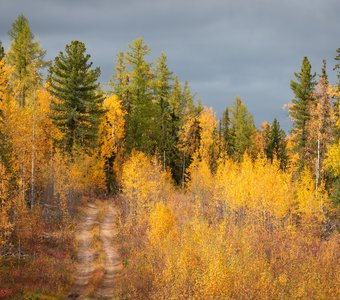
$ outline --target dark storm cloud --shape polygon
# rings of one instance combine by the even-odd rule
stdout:
[[[125,50],[130,42],[139,36],[143,37],[152,50],[150,59],[155,58],[163,51],[167,54],[170,68],[184,80],[188,80],[194,93],[208,106],[213,106],[219,114],[237,94],[244,100],[255,117],[257,124],[263,120],[270,121],[277,116],[285,128],[289,127],[288,113],[282,110],[282,106],[292,98],[289,83],[294,71],[298,71],[304,54],[310,58],[314,71],[318,72],[323,58],[328,59],[331,82],[336,79],[331,70],[334,64],[333,58],[338,47],[340,7],[340,2],[336,0],[289,0],[285,1],[255,0],[224,1],[210,0],[155,0],[151,1],[133,0],[111,1],[99,0],[88,1],[64,0],[60,1],[42,0],[21,1],[9,0],[0,0],[0,39],[8,46],[7,31],[18,14],[22,13],[29,19],[32,29],[51,59],[73,39],[83,40],[95,63],[102,68],[102,81],[107,83],[113,71],[113,60],[118,50]]]

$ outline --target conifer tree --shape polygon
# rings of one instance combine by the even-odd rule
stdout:
[[[265,154],[265,150],[267,146],[270,142],[271,124],[269,124],[269,123],[265,121],[261,123],[260,128],[259,134],[260,136],[260,143],[261,143],[260,147],[260,151],[263,151]]]
[[[26,104],[26,99],[32,88],[40,82],[41,76],[38,71],[42,68],[46,67],[49,64],[43,60],[46,52],[41,48],[39,42],[34,40],[34,36],[30,29],[28,20],[22,15],[20,15],[13,24],[12,27],[8,33],[11,39],[11,46],[7,54],[7,58],[6,63],[15,68],[11,75],[11,85],[14,92],[18,95],[19,103],[24,108]]]
[[[239,161],[247,150],[249,153],[252,149],[253,143],[253,137],[256,132],[256,129],[254,124],[253,117],[248,111],[246,106],[239,97],[236,97],[231,108],[231,129],[233,137],[234,144],[233,157]]]
[[[280,125],[276,118],[275,118],[272,123],[269,130],[269,140],[264,150],[268,159],[272,162],[275,156],[278,160],[279,160],[281,169],[286,170],[288,157],[287,158],[286,139],[285,141],[286,136],[284,132],[280,127]]]
[[[186,168],[191,164],[191,160],[195,153],[199,154],[199,150],[201,142],[201,137],[202,129],[200,119],[200,115],[204,109],[199,103],[190,114],[186,115],[183,121],[183,124],[180,130],[179,135],[179,140],[178,147],[181,152],[183,156],[182,169],[182,187],[184,182],[184,176]]]
[[[334,70],[338,71],[337,72],[338,83],[338,87],[340,87],[340,63],[337,63],[334,68]],[[337,56],[335,58],[336,61],[340,61],[340,48],[339,48],[335,51],[337,52]]]
[[[170,99],[172,74],[167,65],[167,59],[165,55],[161,54],[157,61],[154,73],[155,73],[154,84],[154,90],[153,95],[158,106],[159,121],[157,123],[159,124],[158,139],[158,147],[164,167],[170,163],[170,158],[169,156],[171,151],[175,146],[175,138],[172,134],[171,127],[171,114]]]
[[[1,39],[0,41],[0,60],[4,59],[5,55],[4,48],[2,45]]]
[[[120,52],[117,54],[116,61],[115,74],[114,74],[112,79],[110,83],[112,88],[113,88],[113,93],[118,96],[118,97],[122,102],[124,108],[129,114],[131,110],[131,93],[129,84],[130,80],[130,76],[131,76],[128,69],[127,68],[126,57],[126,53],[124,52]]]
[[[231,156],[234,150],[234,143],[232,131],[230,121],[230,114],[229,116],[230,109],[228,108],[227,107],[223,113],[222,119],[220,125],[222,144],[223,150],[227,155]]]
[[[194,97],[191,91],[188,81],[185,81],[183,89],[183,94],[182,98],[183,98],[182,102],[182,106],[185,108],[185,112],[188,114],[189,113],[194,113],[194,112],[196,109],[194,103]]]
[[[183,89],[176,75],[173,77],[172,72],[168,69],[166,56],[163,54],[157,59],[155,63],[147,63],[146,58],[150,51],[149,48],[142,39],[136,39],[129,47],[128,51],[117,54],[115,73],[111,81],[112,93],[118,96],[122,101],[123,107],[127,114],[125,116],[125,149],[128,154],[134,149],[141,151],[147,154],[153,154],[158,153],[163,164],[163,167],[171,167],[173,177],[178,184],[182,178],[183,168],[183,158],[178,147],[180,130],[189,115],[194,115],[193,97],[190,90],[189,84],[186,82]]]
[[[182,88],[182,86],[177,76],[174,76],[173,86],[169,97],[170,111],[170,130],[172,139],[171,144],[169,155],[169,160],[170,166],[174,180],[178,185],[181,181],[183,176],[183,168],[185,169],[188,165],[189,160],[185,161],[184,154],[180,152],[178,147],[180,140],[180,131],[185,122],[187,115],[191,113],[190,109],[192,109],[192,96],[188,84],[186,84],[186,88]]]
[[[126,148],[129,154],[134,149],[144,152],[148,154],[153,153],[157,147],[157,131],[158,129],[155,123],[158,117],[157,114],[157,105],[153,102],[152,91],[152,80],[151,65],[146,61],[145,56],[150,53],[150,48],[144,43],[143,39],[139,38],[129,45],[129,49],[126,54],[126,62],[129,69],[129,91],[130,95],[129,102],[130,109],[126,109],[128,113],[126,117]]]
[[[76,146],[81,147],[86,150],[93,148],[96,140],[100,118],[103,112],[102,109],[103,96],[99,89],[98,77],[100,76],[100,68],[92,68],[92,62],[89,62],[91,56],[86,53],[86,49],[84,43],[77,41],[73,41],[65,47],[65,53],[62,52],[55,58],[54,63],[50,71],[50,91],[55,97],[51,104],[53,122],[60,130],[63,134],[61,144],[67,152],[71,154]]]
[[[290,108],[290,115],[293,122],[293,131],[292,129],[294,143],[294,147],[295,151],[299,154],[299,166],[301,170],[305,165],[305,161],[307,157],[307,150],[306,148],[309,137],[308,127],[307,125],[310,118],[310,108],[313,101],[312,93],[315,85],[315,81],[314,79],[316,75],[311,73],[311,65],[307,57],[304,57],[301,68],[301,71],[298,73],[293,73],[298,81],[291,81],[290,85],[295,97],[292,101],[292,105]]]

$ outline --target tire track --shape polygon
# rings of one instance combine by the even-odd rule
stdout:
[[[78,267],[76,273],[76,277],[70,292],[69,297],[70,299],[74,299],[78,298],[86,293],[90,283],[91,278],[95,268],[94,264],[96,252],[91,248],[91,244],[93,237],[92,231],[97,221],[98,208],[95,204],[88,205],[85,209],[84,214],[81,219],[78,225],[77,231],[78,231],[77,239],[78,243],[78,251],[77,255]]]
[[[117,231],[115,227],[115,222],[117,213],[115,208],[107,202],[88,204],[84,211],[84,214],[80,220],[77,230],[78,251],[77,256],[78,266],[74,282],[68,297],[70,299],[111,299],[115,297],[115,293],[117,289],[117,285],[122,267],[120,256],[118,252],[118,246],[114,241]],[[97,247],[93,248],[93,244],[96,238],[100,241]],[[103,262],[99,264],[96,260],[101,254],[103,258]],[[102,274],[100,278],[95,278],[95,272]],[[96,236],[94,232],[98,232]]]
[[[116,236],[117,232],[115,228],[116,212],[112,206],[108,206],[106,214],[103,220],[100,224],[100,235],[102,243],[103,250],[105,254],[104,269],[103,267],[104,274],[100,286],[95,290],[95,295],[101,298],[101,299],[105,298],[110,299],[114,296],[117,286],[116,284],[120,274],[122,267],[121,260],[118,251],[117,246],[114,242],[114,237]]]

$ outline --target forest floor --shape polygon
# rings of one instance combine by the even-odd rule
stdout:
[[[123,266],[118,250],[117,236],[118,232],[116,223],[118,214],[117,210],[111,201],[98,201],[86,204],[78,224],[76,236],[78,248],[77,257],[77,268],[73,285],[68,296],[69,299],[113,299],[119,297],[120,290],[120,276]]]

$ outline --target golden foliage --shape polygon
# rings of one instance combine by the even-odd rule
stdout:
[[[324,220],[326,212],[329,204],[329,200],[327,194],[324,189],[323,185],[319,186],[317,190],[316,189],[315,182],[310,171],[306,169],[303,172],[300,180],[297,184],[296,195],[297,202],[298,208],[297,206],[296,212],[303,215],[305,218],[310,219],[315,218],[320,221]]]
[[[339,176],[340,174],[340,140],[335,144],[333,145],[328,147],[327,156],[324,162],[324,163],[326,167],[327,168],[333,171],[336,176]]]
[[[4,59],[3,59],[1,60],[0,61],[0,106],[1,104],[1,100],[5,99],[6,96],[8,92],[8,88],[9,80],[10,75],[13,70],[13,69],[7,66]]]
[[[157,185],[139,185],[138,181],[146,180],[139,174],[138,166],[148,175],[147,169],[153,167],[149,159],[141,153],[134,153],[125,174],[125,180],[133,180],[127,176],[139,179],[125,191],[125,197],[141,198],[148,203],[149,211],[144,211],[143,218],[136,219],[132,227],[133,234],[125,237],[134,246],[126,252],[129,261],[126,272],[130,280],[126,287],[129,297],[134,298],[139,297],[151,299],[231,299],[242,298],[249,299],[309,298],[314,297],[335,299],[338,292],[336,288],[336,274],[338,270],[336,254],[338,236],[336,232],[330,233],[327,239],[320,238],[329,209],[329,201],[321,183],[315,191],[315,183],[309,172],[305,171],[299,180],[293,180],[291,172],[281,170],[278,161],[269,162],[261,157],[253,161],[246,153],[241,163],[228,159],[219,161],[216,173],[212,173],[206,160],[199,159],[198,154],[194,155],[192,163],[188,170],[190,178],[185,196],[174,192],[162,201],[152,201]],[[139,194],[135,192],[150,188],[153,192]],[[145,219],[148,219],[146,235],[140,229],[146,226]]]
[[[154,203],[159,200],[166,199],[169,188],[169,174],[161,171],[161,168],[155,159],[151,160],[143,153],[135,151],[123,166],[122,181],[122,191],[128,202],[131,210],[131,214],[135,214],[144,210],[148,211],[152,208]]]
[[[73,188],[79,192],[84,193],[103,192],[105,191],[105,176],[104,171],[103,160],[98,159],[94,156],[95,155],[91,156],[85,153],[81,153],[76,156],[70,167],[70,173],[69,175],[72,179],[73,184]]]
[[[236,211],[240,209],[249,209],[260,214],[268,214],[274,217],[282,217],[286,216],[293,203],[293,196],[291,188],[290,190],[291,175],[280,170],[278,162],[274,161],[273,165],[263,158],[257,159],[254,164],[248,155],[245,155],[242,163],[238,164],[229,160],[220,162],[216,174],[215,181],[214,199],[222,205],[224,204],[227,210]]]
[[[202,112],[200,114],[198,119],[199,121],[199,125],[201,129],[200,136],[200,142],[199,153],[202,160],[204,160],[209,159],[210,155],[211,147],[213,146],[214,140],[214,133],[217,128],[217,123],[215,118],[215,114],[212,109],[213,108],[204,108]]]
[[[167,236],[175,229],[176,221],[174,214],[170,207],[165,206],[162,202],[158,202],[153,209],[150,214],[150,228],[148,232],[148,238],[152,244],[162,243]]]
[[[10,244],[10,239],[13,229],[14,224],[11,222],[10,217],[10,211],[12,207],[12,201],[1,201],[0,199],[0,253],[4,252],[4,248],[9,246]],[[4,191],[0,190],[0,194]],[[1,255],[0,257],[0,263],[1,261]],[[0,168],[1,170],[1,166],[0,164]]]
[[[340,176],[340,138],[339,140],[334,143],[334,144],[327,147],[327,151],[326,158],[324,162],[325,166],[330,170],[333,171],[336,176]],[[339,99],[340,97],[340,92],[337,87],[333,87],[330,85],[328,89],[328,92],[331,97],[335,97]],[[340,102],[339,100],[337,110],[337,115],[338,117],[336,123],[338,128],[340,128]]]
[[[126,113],[122,106],[121,102],[116,95],[112,95],[104,100],[104,108],[106,112],[101,123],[99,131],[102,138],[101,153],[102,156],[108,158],[114,153],[117,153],[121,145],[125,132],[124,133],[125,117]]]

